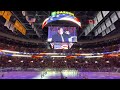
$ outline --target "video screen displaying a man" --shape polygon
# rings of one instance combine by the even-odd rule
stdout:
[[[64,32],[63,28],[58,28],[58,32],[52,36],[52,42],[69,42],[69,38],[70,38],[69,34]]]
[[[77,42],[76,29],[75,27],[49,27],[48,34],[48,42],[60,42],[64,43],[73,42]]]

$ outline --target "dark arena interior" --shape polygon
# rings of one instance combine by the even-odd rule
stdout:
[[[0,11],[0,79],[120,79],[120,40],[120,11]]]

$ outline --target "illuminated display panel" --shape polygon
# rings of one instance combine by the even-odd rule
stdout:
[[[116,11],[117,14],[120,19],[120,11]]]
[[[54,49],[68,49],[69,48],[69,44],[67,43],[54,43]]]
[[[103,18],[101,13],[100,11],[97,15],[98,22],[100,22]]]
[[[99,35],[98,34],[98,29],[96,29],[95,32],[95,36]]]
[[[110,19],[109,17],[106,21],[105,19],[106,26],[108,27],[112,24],[110,20]]]
[[[76,17],[75,17],[73,13],[69,12],[62,11],[58,11],[56,12],[52,12],[52,15],[45,19],[42,24],[42,28],[43,28],[49,23],[56,21],[69,21],[74,23],[81,27],[81,23],[79,19]]]
[[[110,29],[108,27],[106,30],[107,35],[109,32],[110,34]]]
[[[102,11],[103,16],[105,17],[109,12],[110,11]]]
[[[102,36],[105,36],[106,35],[106,31],[103,31],[102,34]]]
[[[65,42],[77,42],[76,28],[77,27],[61,27],[53,26],[49,26],[48,29],[48,42],[62,42],[60,43]]]
[[[97,28],[99,35],[102,31],[102,30],[100,26],[99,25],[98,30]]]
[[[116,29],[115,25],[113,23],[110,27],[111,32],[112,31]]]
[[[50,43],[52,48],[55,49],[70,49],[73,45],[75,43]]]
[[[102,30],[103,32],[106,28],[104,21],[101,25]]]
[[[115,12],[110,16],[112,23],[113,23],[117,21],[118,19],[118,18]]]

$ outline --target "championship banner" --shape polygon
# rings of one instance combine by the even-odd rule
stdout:
[[[11,16],[12,16],[12,13],[9,11],[5,11],[3,15],[4,18],[8,21],[9,21]]]
[[[2,16],[3,15],[5,11],[0,11],[0,16]]]
[[[5,26],[9,29],[11,25],[11,22],[6,20],[5,24],[3,25]]]
[[[7,21],[7,19],[4,25],[5,26],[10,30],[13,32],[14,30],[14,26],[12,22],[11,21]]]
[[[26,30],[21,23],[17,20],[16,19],[14,26],[14,27],[24,35],[26,34]]]

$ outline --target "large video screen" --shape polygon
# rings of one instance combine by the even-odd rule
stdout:
[[[76,27],[59,27],[52,26],[48,27],[48,42],[72,42],[70,43],[74,42],[77,42]]]
[[[69,48],[68,43],[55,43],[54,45],[54,49],[68,49]]]
[[[50,43],[52,48],[55,49],[70,49],[73,45],[73,43]]]

